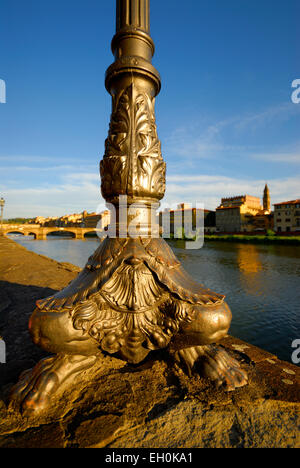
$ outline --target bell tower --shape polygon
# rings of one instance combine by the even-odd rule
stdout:
[[[266,184],[264,189],[263,200],[263,205],[264,211],[270,212],[270,205],[271,207],[270,198],[270,192],[267,184]]]

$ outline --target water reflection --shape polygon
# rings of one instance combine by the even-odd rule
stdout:
[[[237,249],[237,263],[240,270],[246,277],[250,274],[258,272],[262,270],[262,264],[259,257],[259,253],[257,247],[254,245],[247,245],[247,249],[240,244]]]
[[[262,289],[263,283],[261,276],[259,273],[263,270],[263,266],[260,257],[259,251],[255,245],[247,245],[247,248],[241,244],[238,244],[236,251],[237,255],[236,259],[237,265],[241,274],[240,280],[242,284],[242,289],[247,293],[255,296],[263,293]]]

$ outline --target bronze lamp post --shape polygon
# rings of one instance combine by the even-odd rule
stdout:
[[[159,235],[159,228],[154,214],[165,191],[165,168],[155,121],[155,99],[161,88],[160,75],[151,63],[155,47],[150,36],[149,0],[117,0],[117,14],[116,33],[112,41],[112,50],[116,61],[106,71],[105,85],[112,98],[112,114],[104,156],[100,164],[102,195],[110,205],[113,213],[108,235],[93,255],[77,278],[62,291],[48,298],[37,301],[37,307],[30,320],[29,328],[34,342],[55,356],[41,362],[33,369],[22,375],[12,394],[12,401],[26,411],[41,411],[49,405],[52,397],[65,385],[71,386],[77,374],[94,365],[106,352],[130,363],[138,364],[145,359],[151,350],[164,349],[174,357],[174,361],[183,364],[189,373],[195,371],[195,362],[199,363],[203,375],[212,379],[218,386],[223,385],[230,391],[247,383],[247,376],[236,361],[215,344],[227,334],[231,321],[231,313],[222,296],[199,285],[186,273],[168,245]],[[130,224],[134,217],[135,223],[134,233],[130,232]]]

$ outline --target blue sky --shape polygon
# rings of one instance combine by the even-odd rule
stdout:
[[[292,81],[300,78],[300,31],[299,27],[300,5],[297,0],[165,0],[151,0],[151,34],[157,47],[153,62],[162,75],[162,90],[156,101],[158,131],[167,168],[167,192],[162,206],[171,206],[182,201],[204,203],[206,208],[213,209],[218,205],[222,196],[248,194],[261,197],[265,182],[269,184],[273,203],[300,197],[300,105],[291,102]],[[109,45],[115,30],[115,1],[85,0],[2,0],[0,8],[0,79],[5,80],[7,89],[7,103],[0,105],[0,195],[7,199],[5,217],[45,215],[52,216],[104,208],[104,202],[100,195],[98,166],[104,150],[104,141],[107,135],[111,105],[110,97],[104,88],[104,72],[113,60]]]

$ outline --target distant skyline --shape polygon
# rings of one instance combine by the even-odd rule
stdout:
[[[265,183],[270,187],[271,204],[300,197],[300,105],[292,102],[292,82],[300,77],[299,21],[300,5],[298,0],[187,0],[183,3],[172,0],[151,0],[151,34],[157,47],[153,62],[162,77],[162,90],[156,101],[158,132],[167,169],[167,190],[161,209],[181,203],[204,203],[205,209],[216,209],[222,197],[247,194],[262,197]],[[111,99],[104,86],[104,72],[114,60],[109,46],[115,30],[115,0],[104,2],[97,0],[26,0],[3,0],[0,7],[0,41],[2,46],[0,77],[6,84],[6,103],[0,103],[0,196],[6,199],[4,217],[60,216],[69,213],[104,211],[105,203],[100,194],[99,162],[103,156],[111,109]]]

